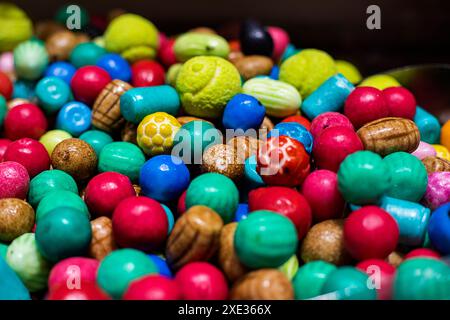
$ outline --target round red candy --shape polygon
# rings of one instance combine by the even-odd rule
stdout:
[[[266,187],[264,188],[259,188],[250,192],[248,202],[249,208],[249,212],[260,210],[271,210],[287,217],[293,222],[296,227],[297,233],[300,240],[305,236],[311,225],[312,221],[312,216],[310,207],[304,196],[295,190],[287,187]]]
[[[12,141],[8,139],[0,139],[0,162],[4,161],[3,160],[4,153],[5,153],[7,148]]]
[[[398,117],[405,118],[413,120],[416,112],[416,108],[417,104],[416,99],[410,91],[403,87],[391,87],[383,90],[384,97],[388,108],[390,117]]]
[[[95,283],[91,282],[81,282],[79,287],[70,288],[65,284],[58,287],[51,291],[46,298],[48,300],[110,300],[110,297],[97,287]]]
[[[87,185],[85,191],[85,201],[91,214],[95,216],[106,216],[111,217],[114,210],[121,201],[129,197],[134,197],[136,194],[130,179],[125,175],[115,172],[104,172],[92,178]]]
[[[182,296],[178,283],[174,280],[160,275],[150,275],[141,278],[132,282],[123,296],[123,300],[181,300]]]
[[[187,210],[186,205],[186,196],[187,190],[185,190],[181,195],[178,200],[177,207],[177,213],[180,215],[186,211]]]
[[[38,140],[46,132],[48,124],[45,116],[42,110],[36,105],[29,103],[24,103],[16,106],[7,112],[4,122],[5,135],[8,139],[15,140],[26,137]]]
[[[385,100],[383,92],[373,87],[358,87],[346,98],[344,109],[344,113],[352,123],[356,129],[358,129],[367,123],[378,119],[388,117],[389,115],[389,110]]]
[[[86,66],[78,69],[75,73],[71,81],[71,85],[72,91],[76,100],[83,102],[91,106],[95,101],[97,97],[103,89],[111,80],[108,72],[101,68],[96,66]]]
[[[23,138],[10,143],[3,157],[4,161],[14,161],[23,165],[27,170],[30,178],[32,178],[43,171],[50,169],[50,158],[47,151],[43,145],[38,141],[33,139],[27,138]]]
[[[8,76],[4,72],[0,72],[0,95],[2,95],[6,100],[10,100],[13,92],[13,86],[12,82]]]
[[[363,150],[363,145],[359,137],[352,129],[345,127],[332,127],[326,129],[315,139],[312,152],[313,154],[313,158],[317,167],[321,169],[326,169],[335,172],[337,172],[342,161],[349,155],[355,152]]]
[[[158,86],[165,84],[165,72],[162,66],[158,63],[154,61],[150,60],[141,60],[134,63],[131,68],[132,72],[132,85],[136,87]]]
[[[294,122],[299,124],[303,126],[308,130],[310,130],[311,126],[311,122],[306,118],[302,116],[298,115],[293,115],[295,116],[290,116],[282,120],[281,122]]]
[[[345,201],[339,191],[338,186],[337,174],[335,172],[327,170],[316,170],[307,176],[302,186],[302,193],[306,199],[311,208],[314,221],[318,222],[330,219],[336,219],[341,217],[343,213],[345,205]]]
[[[310,169],[310,158],[303,145],[295,139],[285,136],[267,138],[266,143],[260,148],[257,159],[257,170],[264,182],[270,185],[290,186],[291,187],[300,185],[309,173]]]
[[[367,206],[351,213],[345,221],[344,226],[344,240],[345,246],[351,256],[360,261],[368,259],[385,259],[390,253],[394,251],[398,243],[399,235],[399,229],[397,223],[391,215],[382,209],[376,206]]]
[[[160,249],[167,236],[168,230],[168,220],[164,208],[156,201],[147,197],[130,197],[125,199],[120,202],[114,211],[112,219],[113,230],[115,239],[118,245],[122,247],[128,247],[138,249],[144,251],[150,251]]]
[[[228,288],[226,280],[224,276],[220,270],[211,264],[204,262],[191,262],[182,267],[177,273],[175,278],[180,287],[182,294],[184,300],[223,300],[227,299],[228,293]]]
[[[50,290],[51,290],[60,286],[63,285],[74,287],[78,286],[80,283],[89,282],[95,283],[96,279],[97,272],[100,262],[96,259],[81,257],[72,257],[60,261],[55,265],[53,267],[50,273],[48,280],[48,286]]]
[[[0,199],[7,198],[14,198],[25,199],[28,192],[30,179],[27,170],[24,166],[19,163],[10,161],[0,163]]]
[[[342,114],[337,112],[326,112],[318,116],[312,121],[311,126],[310,132],[314,138],[318,137],[325,129],[332,127],[345,127],[354,130],[354,128],[352,124],[348,118]]]
[[[175,39],[170,38],[168,39],[163,44],[162,42],[158,52],[158,59],[167,67],[169,67],[177,62],[175,54],[173,48],[175,41]]]
[[[396,269],[391,265],[383,260],[375,259],[371,259],[360,262],[356,266],[356,268],[364,272],[369,276],[371,285],[377,290],[377,300],[390,300],[392,296],[392,292],[393,284],[395,276]]]
[[[411,251],[407,254],[405,255],[404,259],[419,258],[432,258],[439,259],[441,258],[440,254],[433,250],[425,248],[418,248]]]

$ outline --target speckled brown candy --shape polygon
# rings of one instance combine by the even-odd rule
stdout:
[[[137,125],[136,125],[131,122],[126,122],[121,132],[121,137],[122,141],[129,142],[134,144],[137,145]]]
[[[112,222],[110,218],[102,216],[91,221],[92,237],[91,242],[89,248],[89,255],[97,260],[101,260],[107,255],[111,252],[116,249],[116,244],[113,235]]]
[[[301,251],[301,258],[305,263],[316,260],[322,260],[337,265],[342,265],[347,263],[350,261],[350,257],[344,246],[343,220],[339,219],[334,220],[327,220],[314,225],[308,232],[302,244]]]
[[[97,157],[93,148],[86,142],[82,140],[74,138],[63,140],[63,141],[57,144],[51,156],[52,166],[54,169],[58,169],[64,171],[69,174],[78,182],[85,181],[95,174],[97,166]]]
[[[271,71],[273,64],[272,59],[264,56],[254,55],[249,55],[251,56],[246,56],[236,60],[233,62],[242,77],[246,80],[254,77],[260,75],[268,75]]]
[[[75,46],[79,43],[79,39],[77,37],[75,33],[67,30],[63,30],[55,32],[48,37],[45,44],[46,48],[51,60],[68,60],[71,52]]]
[[[233,300],[292,300],[294,297],[294,291],[290,281],[282,272],[276,269],[261,269],[259,270],[248,273],[238,280],[233,286],[230,293],[230,298]]]
[[[206,261],[212,257],[217,251],[219,247],[219,243],[220,233],[223,226],[223,222],[220,216],[213,210],[205,206],[193,206],[182,215],[176,222],[167,242],[166,251],[166,255],[167,261],[172,268],[177,269],[190,262],[197,261]]]
[[[426,168],[428,174],[430,174],[436,172],[450,171],[450,162],[445,159],[438,157],[432,156],[434,157],[427,157],[422,160],[422,161]]]
[[[220,242],[218,258],[220,267],[231,282],[233,282],[242,276],[247,272],[247,268],[240,262],[236,254],[234,247],[234,237],[235,231],[237,227],[237,222],[233,222],[228,224],[223,227],[220,236]]]
[[[4,199],[0,199],[0,241],[7,242],[13,241],[15,239],[25,233],[31,232],[35,221],[35,213],[32,207],[26,202],[22,200],[14,198],[6,198]]]
[[[237,154],[232,146],[223,144],[219,144],[211,147],[204,151],[203,156],[202,163],[201,167],[204,172],[213,172],[222,174],[234,180],[238,180],[243,176],[244,172],[244,161],[240,161]]]
[[[38,21],[35,25],[35,36],[44,41],[48,39],[48,37],[59,31],[64,31],[65,27],[59,23],[56,22],[52,20],[44,20],[42,21]]]
[[[256,155],[259,147],[260,141],[254,137],[248,136],[238,136],[234,137],[227,142],[227,144],[233,147],[238,158],[240,162],[244,163],[247,158],[253,155]]]
[[[408,152],[410,153],[416,150],[420,141],[420,134],[418,129],[414,122],[408,119],[391,117],[379,119],[366,124],[357,131],[357,133],[363,144],[365,149],[379,154],[383,156],[400,151]]]

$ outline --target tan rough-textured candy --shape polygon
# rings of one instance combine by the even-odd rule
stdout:
[[[51,60],[55,60],[59,61],[64,60],[68,60],[71,52],[76,45],[80,43],[80,39],[76,35],[75,33],[67,30],[64,30],[55,32],[48,37],[45,44],[46,48]]]
[[[264,56],[254,55],[246,56],[236,60],[233,63],[239,72],[242,77],[246,80],[254,77],[260,75],[267,75],[270,73],[273,66],[273,61],[269,58]]]
[[[92,235],[91,242],[89,248],[89,256],[98,260],[102,260],[104,257],[117,248],[113,235],[112,222],[110,218],[103,216],[91,221]]]
[[[427,157],[422,160],[422,161],[426,168],[428,174],[430,174],[434,172],[439,172],[450,171],[450,162],[447,160],[439,157],[433,156],[431,157]]]
[[[193,206],[182,215],[176,222],[167,242],[166,251],[166,255],[167,261],[172,268],[177,269],[190,262],[197,261],[206,261],[212,257],[217,251],[219,247],[219,243],[220,233],[223,226],[223,222],[220,216],[213,210],[205,206]]]
[[[213,172],[222,174],[232,179],[237,180],[243,177],[244,171],[244,161],[238,159],[238,156],[233,147],[229,145],[222,144],[218,144],[211,147],[204,151],[203,156],[201,168],[202,168],[203,172]]]
[[[126,122],[121,132],[121,135],[122,141],[129,142],[134,144],[137,145],[137,125],[131,122]]]
[[[31,232],[35,221],[35,213],[32,207],[25,201],[15,198],[5,198],[0,200],[0,241],[7,242],[13,241],[15,239],[25,233]]]
[[[342,265],[347,263],[350,261],[350,257],[344,246],[343,219],[337,219],[335,220],[327,220],[314,225],[308,232],[302,244],[300,255],[302,259],[305,263],[317,260],[322,260],[337,265]]]
[[[262,269],[248,273],[238,280],[233,286],[230,293],[230,299],[235,300],[292,300],[294,297],[294,291],[291,283],[287,277],[280,271],[276,269]]]
[[[116,79],[111,82],[101,91],[94,104],[92,112],[92,125],[95,127],[108,132],[112,132],[122,127],[126,120],[122,116],[120,110],[120,96],[133,87],[122,80]]]
[[[228,224],[223,227],[220,236],[220,243],[218,257],[219,264],[228,279],[233,282],[242,276],[248,271],[246,267],[241,263],[236,254],[234,247],[234,237],[235,231],[237,227],[237,222],[233,222]]]
[[[258,151],[261,142],[257,138],[250,136],[238,136],[234,137],[227,142],[227,145],[233,147],[240,163],[244,163],[247,158],[253,155],[256,155]]]
[[[396,251],[393,251],[386,259],[386,261],[391,265],[396,268],[404,261],[404,258],[402,254]]]
[[[363,144],[365,149],[379,154],[383,156],[400,151],[408,152],[410,153],[416,150],[420,142],[420,134],[418,129],[414,122],[408,119],[392,117],[379,119],[366,124],[357,131],[357,133]]]
[[[177,118],[176,118],[178,122],[182,125],[183,125],[192,121],[204,121],[209,123],[212,124],[212,123],[206,120],[200,118],[189,116],[181,116]]]

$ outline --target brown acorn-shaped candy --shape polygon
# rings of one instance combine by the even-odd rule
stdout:
[[[168,264],[174,269],[178,269],[190,262],[197,261],[207,261],[216,253],[219,247],[220,232],[223,226],[223,222],[220,216],[213,210],[205,206],[193,206],[186,211],[176,222],[167,242],[166,249],[166,256]]]
[[[234,247],[234,237],[235,231],[237,227],[237,222],[233,222],[228,224],[223,227],[220,236],[220,243],[218,257],[219,264],[228,279],[233,282],[242,276],[248,271],[246,267],[242,264],[236,254]]]
[[[246,80],[255,77],[259,75],[267,75],[271,72],[273,65],[273,61],[268,57],[257,55],[249,55],[251,56],[246,56],[236,60],[233,63],[239,72],[242,77]]]
[[[201,167],[204,172],[211,172],[223,174],[231,179],[236,180],[240,179],[244,173],[244,161],[240,160],[235,150],[232,146],[223,144],[218,144],[208,148],[203,154],[202,163]]]
[[[436,172],[450,171],[450,161],[447,160],[439,157],[433,156],[429,157],[427,157],[422,160],[422,162],[425,166],[428,174],[430,174]]]
[[[102,260],[104,257],[117,248],[116,245],[113,234],[112,223],[111,219],[105,216],[101,216],[91,221],[92,237],[91,242],[89,248],[89,256],[98,260]]]
[[[246,274],[233,284],[230,294],[230,299],[235,300],[290,300],[294,299],[294,291],[291,283],[287,277],[280,271],[276,269],[260,269]]]
[[[10,242],[25,233],[31,232],[35,221],[35,213],[32,207],[26,202],[20,199],[14,198],[5,198],[0,200],[0,241],[5,242]]]

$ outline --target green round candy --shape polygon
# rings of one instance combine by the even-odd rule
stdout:
[[[8,249],[8,245],[3,243],[0,243],[0,257],[6,260],[7,251]]]
[[[1,94],[0,97],[0,130],[3,126],[4,118],[5,118],[7,111],[7,104],[5,99]]]
[[[40,137],[39,142],[41,142],[44,146],[49,154],[50,158],[53,151],[57,144],[64,140],[72,138],[72,135],[67,132],[63,130],[59,130],[55,129],[57,130],[52,130],[48,131],[43,135]]]
[[[100,153],[98,167],[99,172],[114,171],[128,176],[132,182],[137,182],[139,177],[140,170],[145,162],[145,157],[141,149],[140,149],[134,144],[127,142],[113,142],[104,146]]]
[[[201,164],[203,152],[209,147],[222,142],[222,133],[214,127],[211,123],[200,120],[195,120],[184,124],[176,134],[174,138],[174,145],[172,150],[172,154],[182,158],[185,163],[197,164]]]
[[[112,142],[114,142],[113,141],[112,137],[108,134],[102,131],[96,130],[90,130],[85,132],[78,138],[88,143],[95,151],[97,155],[98,156],[99,156],[104,146]]]
[[[450,299],[450,267],[444,262],[440,260],[427,258],[413,258],[405,261],[398,267],[393,289],[393,297],[397,300],[446,300]]]
[[[33,32],[33,25],[31,20],[30,20],[25,12],[14,4],[6,2],[0,2],[0,52],[4,52],[13,50],[18,44],[28,39],[32,36]]]
[[[36,208],[40,201],[48,194],[52,191],[59,190],[64,190],[72,192],[78,194],[78,188],[76,183],[74,179],[68,174],[60,170],[55,169],[53,170],[47,170],[42,172],[33,178],[30,182],[28,197],[28,201],[32,206]]]
[[[69,257],[78,256],[82,256],[86,253],[91,241],[91,224],[86,214],[81,211],[68,207],[59,207],[44,215],[39,221],[36,228],[36,240],[39,250],[44,257],[50,261],[56,262]]]
[[[102,260],[97,273],[97,282],[99,287],[115,299],[120,299],[132,281],[146,275],[158,273],[158,268],[148,256],[142,252],[134,249],[120,249],[112,252]]]
[[[232,219],[238,206],[239,200],[239,193],[237,187],[231,179],[221,174],[215,173],[205,173],[192,180],[186,192],[186,210],[193,206],[202,205],[209,207],[218,213],[226,224],[232,220]]]
[[[35,292],[46,288],[48,276],[52,265],[44,258],[38,249],[34,233],[25,233],[13,241],[8,248],[6,260],[9,266],[13,269],[23,282],[30,292]]]
[[[377,296],[376,289],[368,287],[369,276],[363,272],[353,267],[347,266],[336,269],[329,273],[322,287],[321,294],[332,294],[333,298],[340,300],[375,300]]]
[[[49,62],[49,57],[44,44],[40,41],[32,40],[28,40],[18,45],[14,50],[14,58],[15,70],[19,78],[29,80],[35,80],[41,77],[43,73]]]
[[[299,262],[297,257],[294,253],[294,255],[282,265],[278,268],[291,282],[299,268]]]
[[[173,48],[177,61],[184,62],[196,56],[217,56],[223,58],[227,58],[230,51],[228,42],[222,37],[218,35],[192,32],[188,32],[178,37],[175,42]]]
[[[383,162],[387,165],[391,179],[390,185],[386,192],[386,195],[395,198],[414,202],[418,202],[423,196],[426,190],[428,182],[428,177],[426,169],[423,163],[417,157],[405,152],[397,152],[390,154],[384,158]]]
[[[71,52],[70,56],[70,60],[71,64],[78,68],[90,65],[95,65],[100,57],[106,53],[105,49],[92,42],[84,42],[86,43],[81,43],[76,46]]]
[[[361,205],[374,203],[378,203],[379,200],[390,186],[391,177],[387,166],[379,155],[370,151],[358,151],[346,157],[340,166],[338,173],[338,187],[345,200],[352,204]]]
[[[79,23],[80,21],[79,29],[81,29],[88,25],[89,21],[90,20],[88,11],[85,8],[78,5],[74,6],[68,4],[59,8],[55,15],[55,20],[61,24],[65,25],[63,26],[68,26],[68,24],[72,23],[71,19],[68,18],[70,18],[75,14],[79,14]]]
[[[319,260],[317,261],[312,261],[299,268],[292,282],[294,288],[295,296],[296,300],[303,300],[313,298],[320,295],[322,287],[328,276],[332,272],[338,268],[334,265],[324,261]]]
[[[49,193],[40,201],[36,211],[36,222],[37,222],[47,215],[50,212],[58,208],[63,207],[67,207],[72,208],[81,212],[85,214],[88,219],[90,218],[89,210],[88,210],[87,206],[80,196],[72,192],[64,190],[57,190]]]
[[[240,261],[245,265],[251,268],[277,268],[287,261],[296,251],[298,243],[297,233],[294,225],[287,217],[271,211],[265,210],[251,212],[246,219],[239,222],[235,233],[234,242],[236,253]]]

